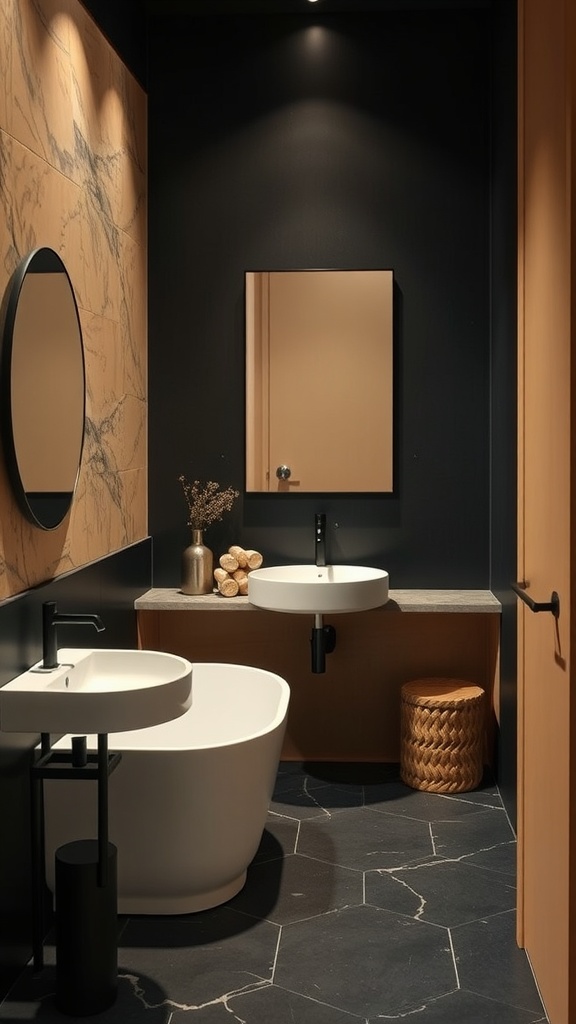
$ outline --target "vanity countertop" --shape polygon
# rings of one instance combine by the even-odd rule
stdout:
[[[389,591],[389,598],[386,604],[374,610],[384,612],[415,612],[488,613],[497,614],[501,613],[501,604],[490,590],[434,590],[398,589]],[[247,597],[224,598],[218,593],[196,596],[185,595],[177,588],[152,588],[136,599],[135,608],[139,611],[204,611],[257,612],[262,610],[250,604]]]

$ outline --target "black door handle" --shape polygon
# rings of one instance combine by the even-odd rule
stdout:
[[[537,602],[528,594],[526,589],[527,585],[525,582],[513,582],[510,587],[524,603],[535,613],[549,611],[558,619],[560,612],[560,599],[557,592],[553,591],[549,602]]]

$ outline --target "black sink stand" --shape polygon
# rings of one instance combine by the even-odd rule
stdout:
[[[73,737],[71,751],[52,749],[50,734],[42,733],[40,753],[31,766],[33,941],[34,971],[43,969],[45,861],[44,779],[79,779],[96,781],[98,788],[98,824],[97,839],[81,839],[61,846],[55,853],[56,966],[56,1005],[61,1012],[73,1016],[86,1016],[104,1011],[115,1002],[117,987],[117,912],[116,847],[108,841],[108,777],[121,760],[121,753],[108,753],[108,734],[99,734],[97,753],[86,753],[86,737]]]

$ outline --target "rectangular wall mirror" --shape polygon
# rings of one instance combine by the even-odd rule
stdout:
[[[304,270],[300,271],[246,272],[246,489],[250,492],[390,492],[393,488],[393,274],[391,270],[352,271]]]

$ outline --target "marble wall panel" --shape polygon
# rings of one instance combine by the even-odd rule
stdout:
[[[11,28],[13,21],[12,12],[13,0],[6,0],[0,6],[0,48],[4,58],[3,62],[0,66],[0,125],[7,126],[9,114],[9,100],[11,85],[10,79],[11,49],[12,45]]]
[[[124,494],[126,499],[123,521],[127,534],[142,537],[146,536],[147,528],[147,520],[146,516],[148,485],[148,471],[147,467],[139,469],[129,470],[121,474]]]
[[[9,0],[9,30],[10,34],[9,57],[6,62],[10,79],[10,99],[6,129],[25,146],[52,166],[70,177],[74,160],[74,127],[70,117],[72,87],[70,53],[71,0],[44,0],[39,4],[26,0]]]
[[[143,298],[147,293],[147,256],[146,249],[134,242],[130,236],[122,235],[121,265],[123,269],[123,279],[122,296],[124,305],[121,311],[121,319],[124,335],[124,389],[128,393],[145,401],[147,393],[147,305]]]
[[[78,247],[77,226],[80,213],[81,192],[75,185],[13,137],[3,132],[0,125],[2,174],[0,200],[2,216],[2,259],[0,263],[0,285],[3,295],[11,275],[22,258],[35,247],[47,245],[57,250],[67,265],[78,301],[77,275],[73,250]]]
[[[123,131],[122,140],[123,172],[121,176],[119,193],[118,222],[126,233],[145,249],[147,237],[147,106],[139,85],[129,74],[124,73],[122,87],[123,105],[129,116],[124,118],[122,125]]]
[[[123,394],[125,374],[125,350],[121,343],[119,324],[104,317],[79,309],[83,336],[87,384],[86,401],[86,416],[92,420],[110,415],[118,396]]]
[[[78,271],[77,282],[78,303],[84,309],[116,321],[120,318],[122,305],[121,284],[121,253],[120,232],[116,225],[101,213],[97,194],[87,181],[80,191],[80,213],[76,226],[78,235],[77,244],[77,267]]]
[[[71,49],[74,84],[72,93],[77,153],[75,175],[102,214],[144,245],[146,237],[146,103],[142,90],[116,56],[89,15],[78,4],[74,14],[75,30],[71,35]],[[82,158],[84,152],[91,155],[88,161]]]
[[[0,7],[0,291],[3,297],[14,269],[30,250],[46,244],[63,257],[75,291],[83,333],[87,379],[85,440],[76,496],[70,513],[60,527],[50,532],[40,531],[22,517],[12,496],[3,460],[0,465],[0,600],[136,542],[147,535],[147,418],[146,96],[77,0],[2,0]]]
[[[125,394],[116,406],[114,421],[114,428],[110,432],[110,446],[116,457],[116,463],[120,470],[137,469],[145,468],[147,448],[146,439],[146,429],[147,421],[145,404],[141,400]]]

